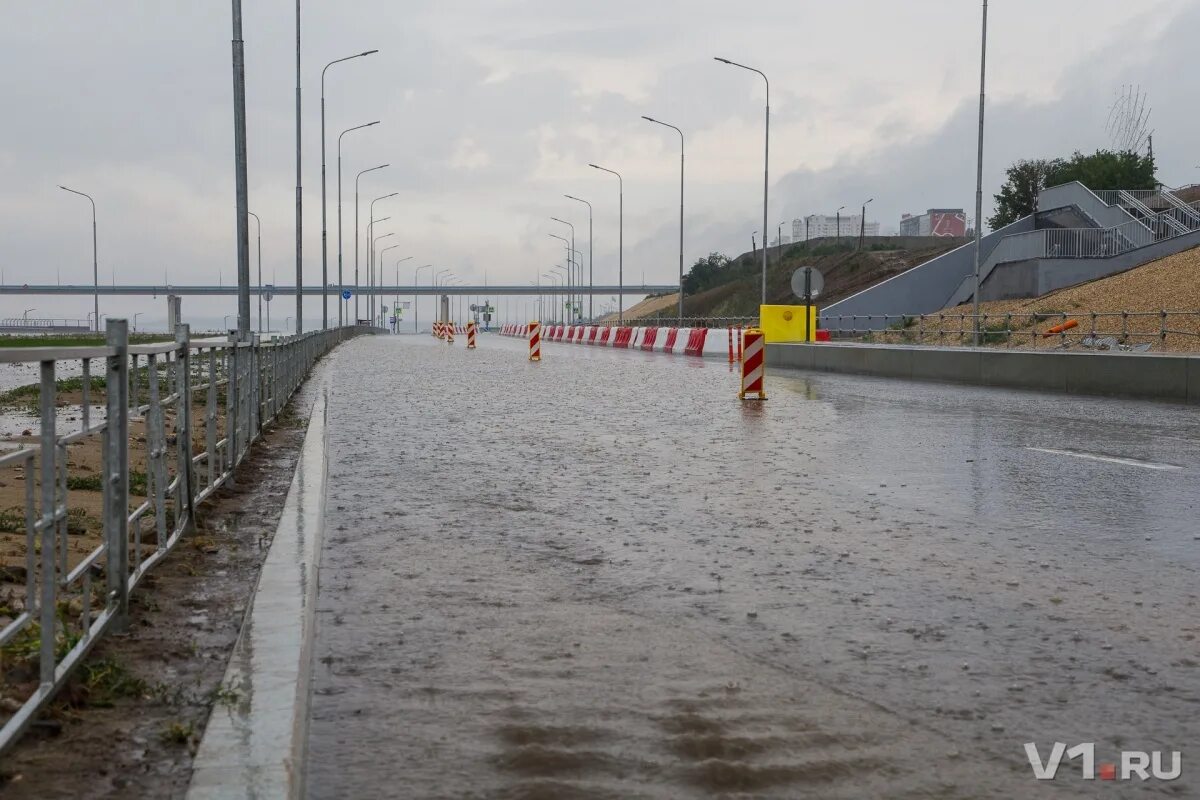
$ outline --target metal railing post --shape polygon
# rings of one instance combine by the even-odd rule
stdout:
[[[56,393],[55,360],[40,362],[40,407],[41,423],[39,456],[41,499],[41,515],[37,524],[41,553],[40,615],[40,682],[44,688],[53,683],[55,667],[56,594],[55,557],[56,542],[55,533],[55,463],[57,448],[55,424],[56,420]]]
[[[195,525],[195,490],[192,457],[192,409],[190,341],[190,325],[181,322],[176,328],[177,378],[176,382],[177,400],[176,416],[179,489],[176,499],[177,514],[185,515],[184,520],[176,519],[176,530],[182,530]]]
[[[128,623],[128,510],[129,476],[128,450],[129,416],[128,390],[129,384],[128,326],[126,320],[109,318],[106,322],[106,338],[108,346],[116,350],[107,360],[106,393],[107,420],[104,439],[103,469],[105,494],[103,527],[107,550],[106,565],[109,605],[116,603],[115,625],[119,631]]]

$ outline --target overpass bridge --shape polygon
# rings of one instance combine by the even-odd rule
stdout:
[[[540,286],[526,285],[386,285],[363,287],[329,285],[325,290],[319,286],[302,286],[301,291],[304,296],[318,296],[325,294],[336,297],[345,288],[360,296],[375,296],[414,295],[419,296],[464,295],[513,296],[554,295],[572,296],[581,295],[651,295],[675,293],[680,289],[677,284],[642,284],[634,285],[609,285],[579,286],[544,284]],[[239,292],[237,285],[192,285],[152,284],[104,285],[5,284],[0,289],[2,294],[48,296],[52,295],[153,296],[164,295],[197,296],[236,296]],[[296,286],[263,285],[250,287],[250,295],[295,296]]]

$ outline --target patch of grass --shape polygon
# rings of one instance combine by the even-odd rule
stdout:
[[[38,336],[6,335],[0,337],[0,347],[7,348],[52,347],[99,347],[107,344],[104,335],[82,335]],[[129,340],[131,344],[151,343],[174,340],[174,335],[142,333],[129,335]]]
[[[1006,322],[1000,322],[991,324],[985,326],[981,332],[981,341],[985,344],[1002,344],[1008,342],[1011,335]]]
[[[235,687],[220,684],[213,692],[212,697],[215,702],[230,708],[236,705],[241,700],[241,691]]]
[[[129,476],[129,492],[144,496],[148,488],[148,478],[147,473],[139,471],[131,470]]]
[[[167,744],[186,745],[195,737],[196,732],[193,723],[170,722],[163,730],[160,735],[162,740]]]
[[[69,490],[86,491],[101,491],[103,487],[103,481],[101,476],[97,475],[70,475],[67,479],[67,486]]]
[[[7,533],[19,533],[25,530],[25,510],[17,505],[4,510],[0,510],[0,532]]]
[[[144,697],[150,690],[148,683],[134,675],[122,663],[110,658],[85,662],[81,668],[80,682],[87,705],[95,707],[112,707],[117,699]]]

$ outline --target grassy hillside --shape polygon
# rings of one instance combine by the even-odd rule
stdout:
[[[799,266],[817,267],[825,277],[825,291],[819,302],[823,307],[938,256],[962,244],[959,240],[932,240],[915,248],[903,249],[890,244],[874,244],[859,252],[853,244],[813,242],[811,246],[799,244],[785,248],[781,257],[777,248],[771,248],[768,271],[767,292],[768,303],[788,304],[797,301],[790,288],[791,275]],[[761,295],[761,250],[758,254],[746,253],[731,261],[706,280],[709,287],[684,297],[685,317],[724,317],[757,316]],[[654,317],[664,313],[671,316],[678,298],[675,294],[638,309],[638,317]],[[636,316],[627,312],[626,317]]]

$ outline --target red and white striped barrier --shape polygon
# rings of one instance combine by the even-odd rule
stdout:
[[[541,358],[541,327],[540,322],[529,322],[527,329],[528,333],[529,353],[529,361],[540,362]]]
[[[742,364],[739,398],[745,400],[748,393],[756,394],[758,400],[766,400],[764,379],[765,371],[765,338],[762,331],[751,328],[744,331],[745,348]]]

